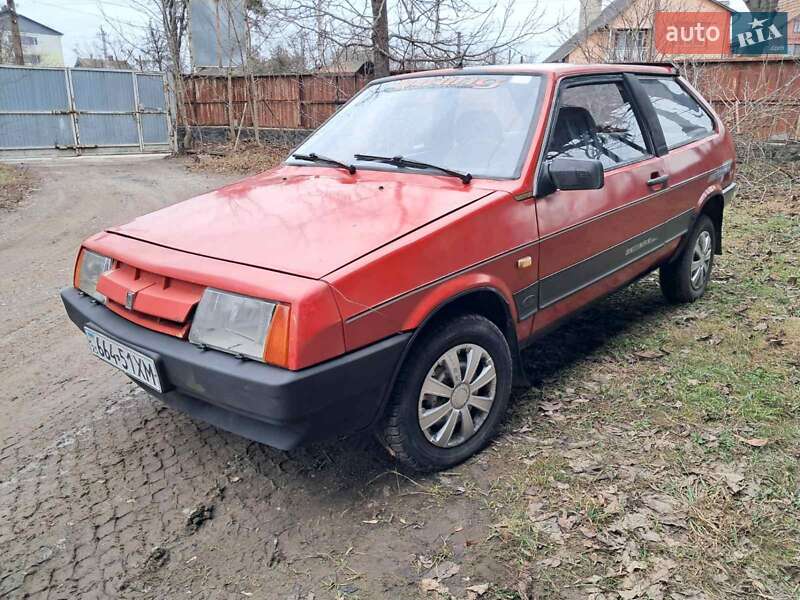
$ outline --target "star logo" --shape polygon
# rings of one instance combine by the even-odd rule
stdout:
[[[737,13],[732,15],[731,52],[736,55],[744,55],[787,54],[788,50],[787,38],[788,24],[788,16],[786,12],[755,12],[751,13]]]

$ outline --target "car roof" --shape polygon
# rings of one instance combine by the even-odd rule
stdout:
[[[525,64],[495,65],[491,66],[474,66],[461,68],[439,69],[400,74],[375,80],[371,83],[421,77],[453,75],[528,74],[534,75],[551,74],[557,77],[572,75],[618,73],[622,72],[668,75],[677,75],[677,68],[668,63],[644,64],[581,64],[559,63],[529,63]]]

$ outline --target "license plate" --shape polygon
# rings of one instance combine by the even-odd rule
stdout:
[[[154,360],[87,327],[84,331],[87,337],[91,351],[99,358],[124,372],[134,379],[145,384],[159,392],[163,392]]]

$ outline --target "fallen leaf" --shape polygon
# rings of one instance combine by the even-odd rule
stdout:
[[[545,401],[539,403],[539,407],[542,411],[547,412],[553,412],[559,410],[563,408],[563,404],[559,402],[543,402]]]
[[[424,593],[434,591],[440,591],[443,586],[440,583],[437,579],[433,578],[425,578],[421,580],[419,585],[422,592]]]
[[[650,522],[647,516],[639,512],[626,514],[626,515],[616,523],[616,530],[623,530],[650,529]]]
[[[662,515],[674,513],[676,511],[675,502],[668,496],[660,494],[642,497],[642,502],[649,508]]]
[[[579,531],[586,537],[590,539],[597,537],[597,530],[593,526],[587,525],[579,527]]]
[[[635,352],[635,356],[641,359],[646,360],[654,360],[666,356],[663,352],[655,350],[645,350],[641,351]]]
[[[748,439],[737,436],[737,439],[743,443],[752,447],[761,447],[766,446],[769,442],[769,440],[765,438],[752,438]]]
[[[632,573],[638,570],[645,570],[647,567],[647,563],[640,561],[629,561],[625,566],[627,572]]]
[[[740,473],[732,471],[722,471],[718,474],[722,476],[722,477],[730,490],[735,494],[742,490],[743,488],[742,482],[744,481],[745,477]]]
[[[487,592],[490,586],[484,583],[485,584],[477,584],[466,588],[468,600],[474,600]]]
[[[540,561],[538,563],[544,567],[555,568],[561,565],[562,562],[560,558],[556,557],[547,558]]]
[[[560,528],[565,531],[571,530],[575,524],[577,517],[573,516],[570,517],[566,516],[559,517],[557,522]]]
[[[451,561],[444,561],[433,568],[429,574],[431,574],[440,580],[447,579],[457,574],[460,570],[460,566]]]

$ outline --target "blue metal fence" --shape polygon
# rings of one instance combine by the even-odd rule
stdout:
[[[112,70],[0,66],[0,157],[68,154],[72,155],[170,151],[173,146],[167,84],[163,74]]]

